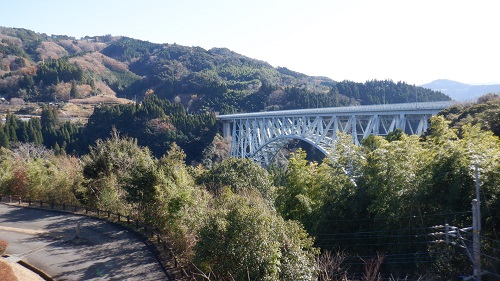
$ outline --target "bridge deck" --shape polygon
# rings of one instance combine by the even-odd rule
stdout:
[[[422,111],[430,110],[435,111],[444,109],[456,103],[452,101],[441,101],[437,102],[427,102],[409,103],[391,104],[369,105],[342,107],[317,108],[311,109],[285,110],[258,112],[222,115],[217,116],[217,119],[222,121],[227,120],[242,119],[256,117],[287,116],[308,115],[352,114],[353,113],[365,113],[368,115],[372,114],[376,112],[383,113],[391,113],[399,111],[403,111],[407,112],[412,111]]]

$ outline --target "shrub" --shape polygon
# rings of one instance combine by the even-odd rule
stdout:
[[[5,252],[8,245],[8,243],[6,241],[2,240],[0,240],[0,255],[3,255]]]

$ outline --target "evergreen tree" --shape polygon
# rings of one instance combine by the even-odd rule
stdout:
[[[43,143],[43,139],[42,135],[40,119],[38,118],[31,118],[28,123],[28,141],[39,145]]]
[[[28,122],[25,122],[21,121],[20,123],[19,121],[19,126],[17,130],[17,135],[20,142],[29,142],[28,129]]]
[[[76,85],[76,81],[74,80],[72,80],[70,94],[70,98],[79,98],[78,93]]]
[[[7,133],[10,142],[17,142],[18,140],[16,130],[18,128],[17,121],[17,117],[13,114],[9,112],[8,111],[6,118],[6,128],[5,132]]]
[[[9,138],[8,136],[5,132],[5,127],[0,121],[0,147],[9,148],[10,148]]]
[[[50,107],[44,106],[42,110],[41,117],[41,124],[42,132],[47,132],[56,127],[58,120],[57,108],[53,107],[49,106]]]

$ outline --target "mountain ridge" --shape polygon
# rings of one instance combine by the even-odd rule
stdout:
[[[25,29],[0,27],[0,95],[9,98],[18,98],[28,101],[67,101],[101,95],[138,100],[152,94],[184,105],[189,112],[212,111],[226,113],[369,104],[414,102],[416,96],[422,101],[450,100],[445,94],[402,82],[372,80],[361,83],[349,81],[338,81],[322,76],[310,76],[282,67],[274,67],[264,61],[248,57],[225,48],[214,48],[207,50],[200,47],[189,47],[171,43],[158,44],[122,36],[87,36],[80,39],[64,35],[52,35],[40,34]]]
[[[500,93],[500,84],[487,84],[477,85],[469,84],[447,79],[438,79],[428,83],[419,86],[441,92],[448,95],[453,99],[459,101],[474,101],[481,96],[486,94],[493,93]]]

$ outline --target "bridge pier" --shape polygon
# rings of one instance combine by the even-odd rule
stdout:
[[[231,128],[231,122],[226,121],[222,123],[222,128],[223,138],[227,138],[231,137],[231,131],[230,126]]]

